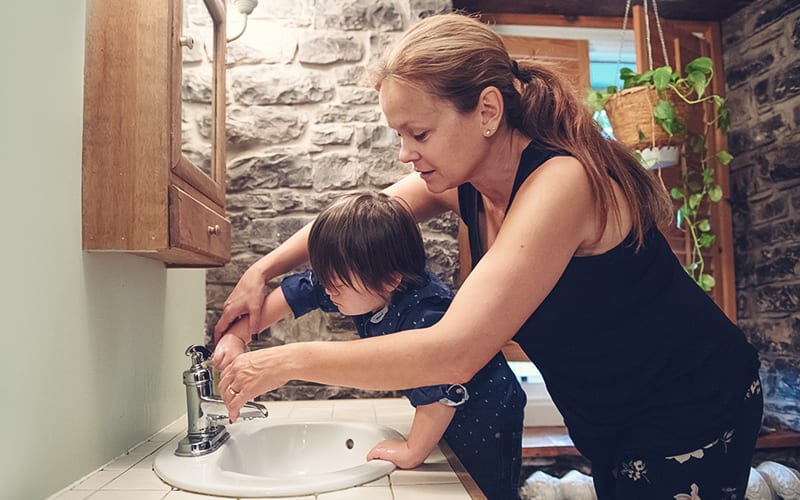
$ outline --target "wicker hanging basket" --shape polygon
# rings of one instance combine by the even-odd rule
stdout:
[[[630,88],[609,96],[604,107],[615,136],[617,140],[630,147],[638,150],[648,148],[667,146],[681,146],[685,138],[683,133],[670,136],[654,119],[653,110],[661,98],[655,86],[640,86]],[[674,107],[677,118],[685,125],[692,119],[692,107],[668,89],[664,93],[664,97]]]

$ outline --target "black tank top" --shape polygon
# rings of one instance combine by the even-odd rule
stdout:
[[[513,337],[541,372],[551,396],[561,412],[577,447],[587,458],[599,458],[620,448],[646,448],[672,454],[689,451],[712,441],[725,431],[731,414],[741,402],[758,369],[758,354],[741,332],[687,274],[658,229],[647,231],[643,247],[637,251],[632,234],[614,248],[600,255],[573,257],[551,292]],[[482,197],[471,185],[465,184],[458,187],[460,214],[468,229],[473,265],[484,255],[477,226]],[[510,207],[521,184],[541,164],[560,153],[531,145],[523,152],[509,203]]]

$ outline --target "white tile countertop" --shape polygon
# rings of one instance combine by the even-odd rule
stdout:
[[[185,435],[187,424],[183,416],[145,441],[51,497],[47,500],[177,500],[221,498],[178,490],[163,482],[153,471],[153,462],[156,452],[163,447],[176,447],[179,440]],[[483,495],[443,441],[423,464],[412,470],[395,469],[390,475],[362,486],[310,496],[290,497],[294,500],[486,500]],[[294,401],[263,401],[269,412],[268,419],[288,421],[337,419],[374,422],[392,427],[405,435],[409,432],[413,416],[413,408],[406,399],[352,399],[346,400]]]

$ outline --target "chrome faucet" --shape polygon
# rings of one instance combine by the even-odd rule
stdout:
[[[186,349],[185,354],[191,358],[192,366],[187,370],[183,372],[183,382],[186,387],[188,428],[187,435],[179,443],[174,455],[185,457],[192,457],[204,455],[212,452],[219,448],[229,437],[229,433],[220,422],[229,419],[228,413],[223,401],[212,393],[212,377],[211,372],[203,363],[211,357],[211,352],[203,346],[191,345]],[[267,410],[263,405],[253,402],[247,402],[244,406],[255,410],[241,414],[242,419],[257,418],[266,418],[268,414]]]

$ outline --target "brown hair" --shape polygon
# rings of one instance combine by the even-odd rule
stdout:
[[[664,187],[654,175],[643,168],[628,149],[616,141],[605,138],[600,128],[569,82],[544,63],[529,61],[516,62],[511,59],[501,38],[485,24],[467,15],[452,13],[431,16],[411,27],[395,47],[370,71],[374,87],[379,90],[384,79],[392,78],[406,82],[452,104],[459,113],[466,113],[475,109],[481,92],[491,85],[502,93],[505,110],[504,122],[510,128],[520,130],[542,148],[565,151],[577,159],[586,171],[591,182],[597,213],[608,214],[612,211],[619,217],[612,181],[618,182],[630,207],[634,230],[639,244],[643,242],[644,233],[652,226],[666,227],[672,220],[672,203]],[[606,216],[600,221],[604,228],[608,221]]]
[[[411,285],[424,285],[426,258],[420,231],[413,216],[400,200],[381,193],[361,192],[342,196],[320,213],[312,225],[308,240],[310,263],[320,284],[327,287],[339,279],[348,286],[361,285],[380,294],[398,275],[401,279],[399,291]]]

